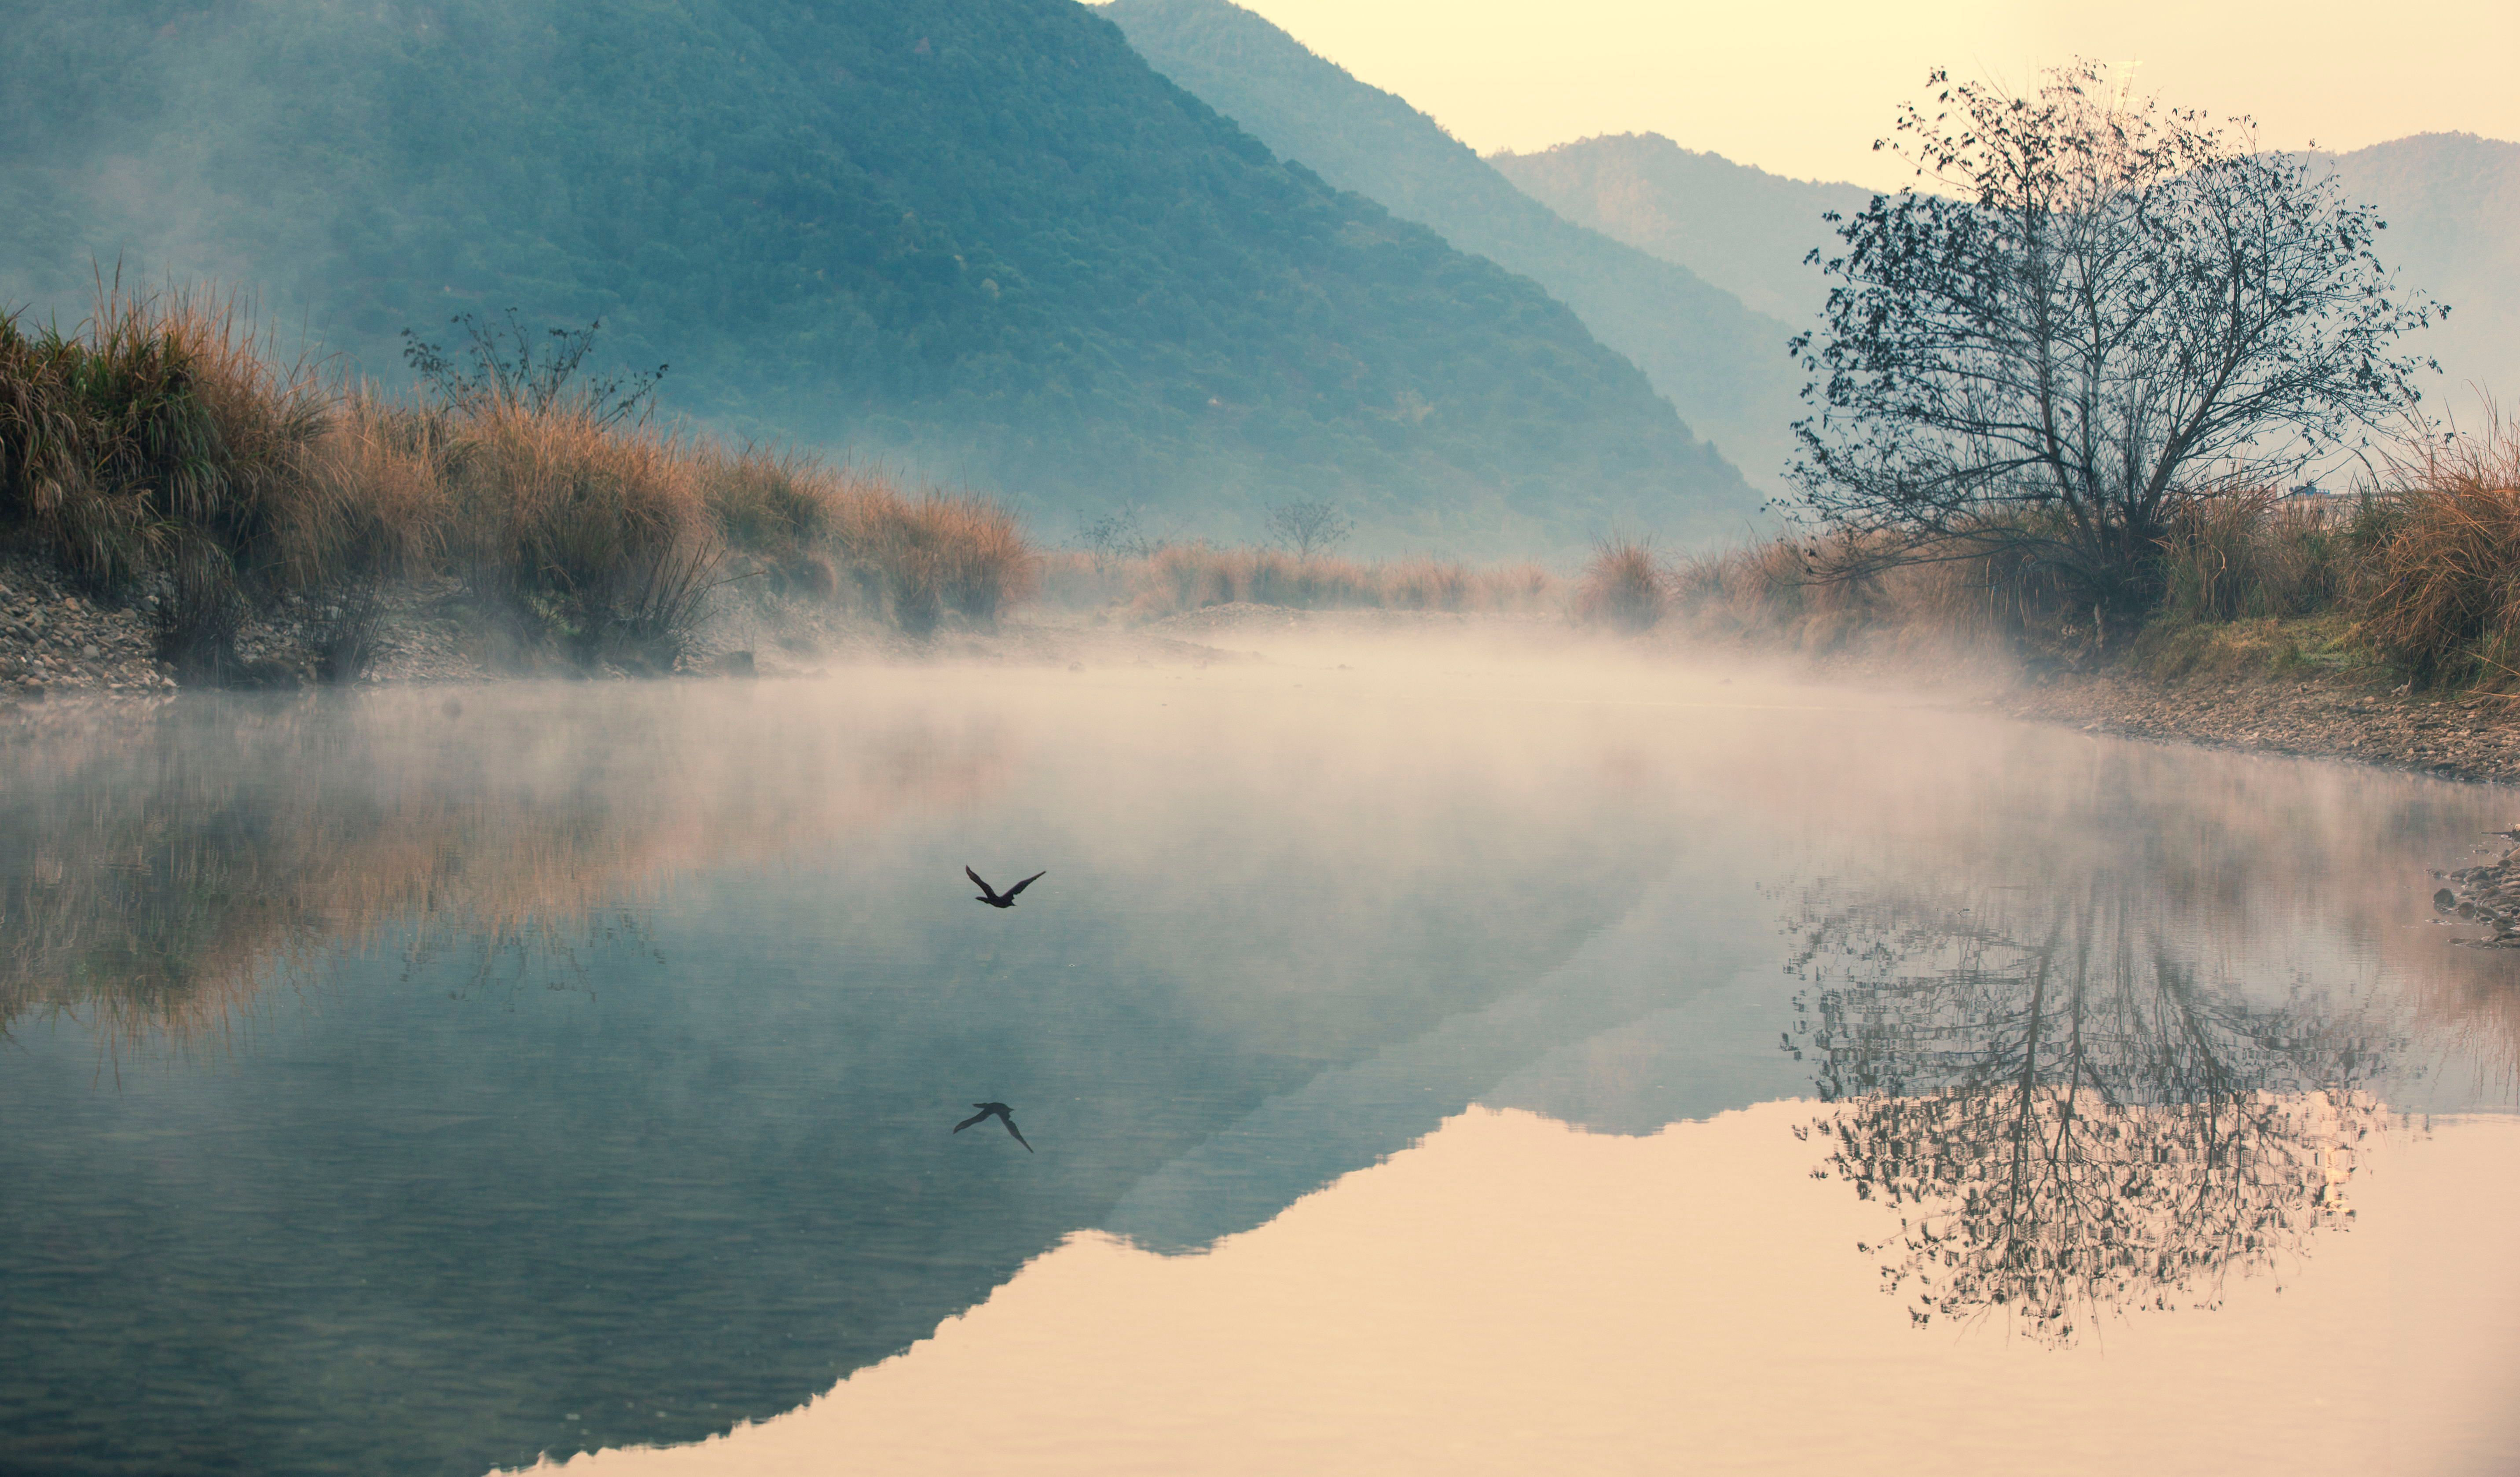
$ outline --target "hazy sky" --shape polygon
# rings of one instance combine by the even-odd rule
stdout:
[[[1778,172],[1884,186],[1905,175],[1868,148],[1932,67],[2016,81],[2076,55],[2138,65],[2138,82],[2177,103],[2255,115],[2270,146],[2354,148],[2421,131],[2464,131],[2520,140],[2520,90],[2510,85],[2511,61],[2520,55],[2520,0],[2430,0],[2407,11],[2337,0],[2075,0],[2059,3],[2002,3],[1998,0],[1808,0],[1794,5],[1687,4],[1650,0],[1238,0],[1367,81],[1399,94],[1480,151],[1529,151],[1598,133],[1650,131]]]

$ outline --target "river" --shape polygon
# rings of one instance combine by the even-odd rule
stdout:
[[[2520,953],[2467,947],[2427,900],[2520,810],[2505,791],[2305,762],[2126,743],[1904,695],[1608,658],[1363,641],[1197,666],[862,668],[798,682],[509,685],[229,698],[23,718],[0,734],[0,1469],[57,1473],[915,1472],[2505,1472],[2519,1468]],[[979,906],[966,865],[1000,886],[1046,870],[1011,910]],[[1029,1148],[991,1119],[952,1132],[980,1102],[1008,1103]]]

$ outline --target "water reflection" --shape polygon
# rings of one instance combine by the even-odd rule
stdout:
[[[1321,1396],[1322,1347],[1343,1339],[1396,1369],[1359,1312],[1395,1264],[1480,1261],[1410,1340],[1468,1357],[1485,1299],[1515,1299],[1535,1429],[1613,1428],[1555,1369],[1578,1348],[1659,1371],[1720,1295],[1731,1326],[1768,1338],[1762,1380],[1843,1358],[1856,1384],[1926,1347],[1847,1243],[1889,1239],[1912,1205],[1807,1179],[1808,1070],[1775,1048],[1797,984],[1888,987],[1974,963],[1973,991],[1911,992],[1912,1043],[1845,1063],[1842,1106],[2002,1088],[1989,1020],[2020,1019],[2025,959],[2090,957],[2080,1018],[2145,1017],[2074,1058],[2109,1111],[2169,1118],[2208,1102],[2221,1117],[2154,1135],[2161,1152],[2204,1156],[2318,1129],[2238,1122],[2257,1093],[2316,1094],[2345,1053],[2293,1040],[2362,1042],[2343,1080],[2408,1104],[2408,1062],[2467,1007],[2441,979],[2485,992],[2520,961],[2445,947],[2422,874],[2500,802],[2409,781],[2146,750],[1947,714],[1872,709],[1853,724],[1652,673],[1565,691],[1346,653],[1358,670],[858,671],[826,685],[493,692],[204,704],[20,742],[0,771],[0,815],[30,855],[6,857],[11,1029],[0,1071],[0,1469],[472,1471],[598,1450],[698,1442],[841,1387],[1089,1242],[1164,1281],[1285,1239],[1325,1198],[1363,1207],[1339,1240],[1302,1243],[1264,1289],[1291,1386],[1238,1385],[1189,1359],[1170,1377],[1220,1412],[1291,1389],[1321,1440],[1255,1452],[1262,1470],[1315,1470],[1330,1447],[1448,1470],[1449,1420],[1502,1386],[1457,1361],[1361,1407]],[[1779,974],[1777,888],[1817,870],[2019,882],[2087,900],[2058,914],[2004,895],[1849,918],[1805,982]],[[2202,1183],[2110,1167],[2099,1108],[2049,1090],[2015,1127],[2087,1136],[2026,1203]],[[1511,1107],[1517,1150],[1472,1157],[1436,1200],[1346,1194],[1488,1114]],[[1074,1470],[1099,1470],[1144,1393],[1117,1387],[1108,1416],[1019,1406]],[[1055,876],[1007,912],[976,909],[959,873],[993,857]],[[1614,1441],[1572,1462],[1492,1431],[1516,1471],[1657,1464]],[[2264,989],[2298,975],[2413,1004],[2410,1026],[2339,996]],[[1700,1160],[1672,1123],[1748,1115],[1757,1127]],[[1027,1334],[1040,1372],[1090,1371],[1056,1319]],[[1076,1294],[1115,1343],[1148,1327],[1089,1277]],[[1034,1155],[988,1124],[953,1136],[974,1099],[1013,1104]],[[132,1041],[185,1045],[241,1021],[237,1051],[129,1051]],[[2143,901],[2089,901],[2110,871],[2147,879]],[[1527,1223],[1510,1251],[1479,1249],[1508,1205]],[[2176,1047],[2182,1001],[2208,1044]]]
[[[906,809],[972,797],[995,785],[1008,761],[1004,736],[910,714],[874,727],[839,710],[774,749],[727,746],[726,721],[747,705],[739,694],[703,706],[661,693],[616,693],[602,704],[525,689],[472,702],[440,693],[178,703],[48,725],[41,714],[6,731],[0,761],[0,1035],[24,1018],[63,1011],[99,1024],[107,1040],[195,1040],[224,1031],[262,987],[303,977],[318,959],[372,947],[388,928],[414,963],[455,950],[473,961],[472,986],[535,978],[584,979],[575,951],[638,929],[624,910],[679,872],[714,864],[752,862],[831,840]]]
[[[1928,895],[1816,889],[1791,968],[1810,981],[1784,1047],[1811,1062],[1819,1097],[1841,1107],[1814,1123],[1837,1178],[1902,1213],[1897,1236],[1877,1246],[1885,1289],[1907,1291],[1916,1323],[2001,1313],[2033,1337],[2065,1342],[2097,1311],[2219,1305],[2225,1281],[2303,1252],[2314,1231],[2352,1214],[2343,1191],[2357,1150],[2386,1119],[2369,1088],[2399,1046],[2367,998],[2295,982],[2272,998],[2253,998],[2236,978],[2204,962],[2172,926],[2156,894],[2107,875],[2082,893],[1980,892],[1967,907]]]
[[[693,1439],[788,1409],[926,1334],[1147,1181],[1263,1108],[1544,977],[1663,870],[1680,828],[1632,785],[1517,773],[1477,743],[1446,756],[1437,714],[1388,744],[1291,735],[1270,693],[1188,702],[1166,676],[1097,690],[1069,678],[874,673],[820,687],[468,694],[460,717],[399,693],[306,703],[211,702],[24,749],[0,801],[34,850],[9,922],[27,928],[0,1074],[0,1122],[44,1126],[0,1140],[0,1470],[109,1462],[136,1471],[473,1471],[579,1449]],[[1058,869],[1009,913],[975,909],[958,873],[988,842]],[[1370,1161],[1461,1107],[1484,1077],[1411,1096],[1357,1147]],[[949,1135],[972,1098],[1010,1101],[1037,1154]],[[1263,1220],[1321,1182],[1311,1163],[1263,1163],[1246,1197]],[[233,1052],[187,1047],[240,1021]]]

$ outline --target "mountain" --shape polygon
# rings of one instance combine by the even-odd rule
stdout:
[[[1562,216],[1692,271],[1762,312],[1801,328],[1823,309],[1827,288],[1822,273],[1802,263],[1809,250],[1833,248],[1837,239],[1821,217],[1829,210],[1850,214],[1867,206],[1873,192],[1855,186],[1784,178],[1709,153],[1692,152],[1651,133],[1597,137],[1527,155],[1501,153],[1488,160],[1505,177]]]
[[[1157,69],[1241,125],[1282,157],[1301,161],[1333,185],[1369,197],[1401,217],[1430,226],[1456,246],[1522,274],[1573,308],[1598,338],[1636,362],[1688,422],[1764,486],[1778,487],[1801,380],[1783,350],[1791,331],[1690,271],[1560,217],[1399,97],[1362,82],[1263,19],[1224,0],[1112,0],[1099,7]]]
[[[1488,160],[1506,177],[1563,216],[1693,270],[1762,310],[1799,324],[1820,312],[1827,290],[1822,273],[1801,264],[1806,251],[1835,243],[1820,214],[1861,209],[1871,196],[1859,186],[1788,180],[1647,134],[1593,138],[1529,155],[1499,154]],[[2473,424],[2479,409],[2471,384],[2520,404],[2520,144],[2464,134],[2425,134],[2320,158],[2334,167],[2347,199],[2376,205],[2390,225],[2377,246],[2406,283],[2453,307],[2448,321],[2405,343],[2439,360],[2445,375],[2424,387],[2435,414],[2455,412],[2462,424]]]
[[[0,59],[0,301],[77,313],[95,262],[146,281],[209,277],[259,295],[263,322],[303,328],[369,375],[399,376],[399,330],[444,338],[451,313],[518,310],[529,324],[606,324],[598,354],[622,370],[670,363],[664,405],[728,433],[790,437],[1012,495],[1041,521],[1134,500],[1200,533],[1247,532],[1266,503],[1296,496],[1338,498],[1388,545],[1567,547],[1615,520],[1677,531],[1725,526],[1756,497],[1623,360],[1540,289],[1286,161],[1148,67],[1110,23],[1068,0],[103,0],[79,6],[0,0],[12,43]]]
[[[2452,309],[2447,321],[2407,341],[2409,347],[2439,359],[2445,377],[2424,391],[2432,414],[2454,413],[2461,425],[2475,425],[2480,408],[2472,385],[2498,396],[2506,407],[2520,408],[2520,143],[2457,134],[2424,134],[2330,157],[2348,197],[2374,204],[2389,223],[2376,247],[2409,287],[2424,291]]]

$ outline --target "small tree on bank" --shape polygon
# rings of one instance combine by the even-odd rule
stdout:
[[[2086,64],[2057,70],[2030,97],[1934,75],[1938,112],[1905,108],[1888,148],[1916,165],[1917,190],[1880,197],[1851,218],[1830,214],[1846,251],[1820,264],[1835,278],[1822,329],[1792,340],[1820,413],[1797,424],[1796,478],[1812,511],[1862,565],[2000,553],[2025,557],[2084,601],[2124,610],[2149,599],[2155,557],[2182,504],[2223,488],[2287,485],[2305,464],[2412,402],[2415,360],[2391,356],[2392,341],[2448,310],[2401,292],[2370,247],[2383,223],[2300,157],[2258,153],[2245,118],[2228,134],[2200,114],[2112,93],[2101,68]]]
[[[1328,501],[1296,501],[1268,508],[1264,525],[1273,540],[1304,559],[1328,552],[1352,534],[1354,523]]]

